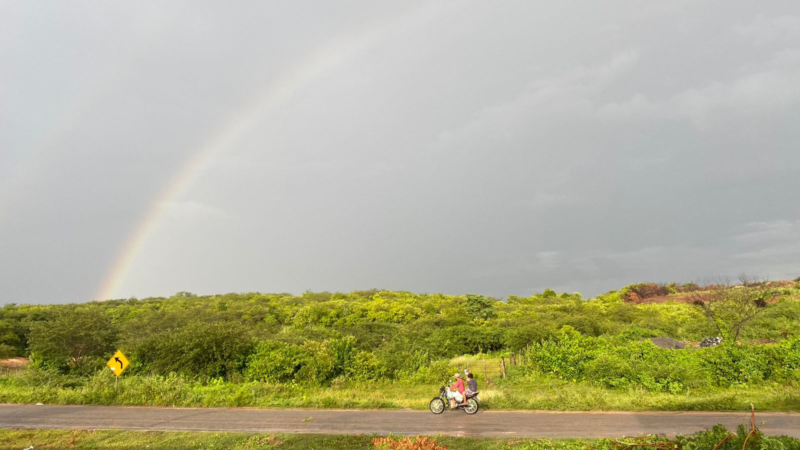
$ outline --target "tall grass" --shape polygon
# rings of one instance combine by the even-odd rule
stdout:
[[[175,376],[123,376],[116,390],[112,374],[103,372],[83,381],[36,370],[31,370],[18,375],[0,376],[0,403],[78,404],[206,407],[315,408],[368,409],[426,409],[431,398],[437,395],[440,384],[419,384],[408,382],[358,382],[340,381],[329,387],[292,384],[273,384],[257,382],[234,383],[217,380],[202,382]],[[529,375],[480,384],[481,408],[500,410],[676,410],[739,411],[747,409],[751,403],[761,410],[787,411],[800,409],[800,386],[791,383],[746,388],[721,388],[675,394],[654,392],[644,389],[608,389],[585,382],[574,383],[540,375]]]
[[[170,449],[186,449],[209,448],[244,450],[279,448],[283,450],[332,449],[375,449],[404,448],[430,449],[435,448],[469,450],[617,450],[628,448],[682,448],[688,450],[709,450],[725,439],[725,449],[779,449],[800,450],[800,440],[788,437],[767,437],[758,432],[751,437],[746,429],[739,429],[734,435],[719,425],[710,430],[677,437],[673,439],[652,435],[611,439],[584,439],[457,437],[443,436],[406,438],[398,436],[381,437],[364,435],[284,434],[274,433],[206,432],[105,430],[0,430],[0,448],[73,449],[142,449],[147,448]]]

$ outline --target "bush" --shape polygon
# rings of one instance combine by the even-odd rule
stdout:
[[[314,384],[326,384],[335,378],[342,375],[359,380],[373,380],[385,374],[385,369],[379,360],[372,353],[356,350],[354,337],[349,336],[341,339],[326,340],[321,342],[308,341],[301,345],[296,345],[274,341],[259,342],[253,353],[248,356],[244,373],[246,379],[252,381],[263,381],[276,383],[285,382],[294,382]]]
[[[319,342],[309,341],[301,347],[304,356],[300,361],[300,367],[294,375],[295,381],[313,384],[322,384],[327,383],[336,375],[336,360],[329,341]]]
[[[237,324],[222,322],[215,323],[194,323],[175,331],[153,335],[139,343],[132,353],[140,365],[139,371],[147,371],[160,375],[175,373],[190,377],[208,378],[229,377],[244,365],[245,359],[251,347],[251,341],[247,329]]]
[[[350,366],[347,370],[347,374],[348,378],[358,381],[376,381],[386,376],[386,368],[378,358],[373,353],[362,351],[355,355]]]
[[[551,373],[562,379],[584,379],[585,364],[597,358],[597,340],[593,338],[585,338],[572,328],[564,327],[558,337],[532,345],[529,354],[529,364],[534,368],[544,373]]]
[[[605,386],[614,388],[631,386],[638,379],[640,374],[635,371],[628,360],[626,360],[615,354],[601,353],[594,359],[587,362],[582,372],[592,374],[592,379]]]
[[[669,295],[671,292],[669,287],[663,284],[649,283],[640,283],[627,286],[622,289],[621,297],[626,301],[636,303],[643,299],[654,297]]]
[[[702,388],[711,384],[722,387],[743,386],[771,381],[797,380],[800,373],[800,339],[786,342],[780,345],[743,346],[724,346],[702,349],[671,350],[657,347],[648,341],[616,344],[611,340],[583,336],[566,327],[558,337],[533,345],[528,356],[528,364],[531,370],[553,374],[566,380],[585,380],[607,387],[616,388],[639,386],[652,391],[676,393],[684,392],[688,388]]]
[[[778,437],[765,436],[757,428],[754,434],[750,435],[750,430],[741,425],[738,426],[736,433],[731,433],[721,425],[716,425],[710,430],[687,436],[678,436],[676,439],[678,447],[685,450],[700,450],[713,449],[726,450],[741,449],[800,450],[800,440],[784,436]],[[720,445],[724,440],[724,444]]]
[[[772,345],[757,346],[745,345],[740,346],[727,344],[717,347],[700,349],[696,352],[714,384],[719,386],[726,387],[737,385],[744,386],[769,380],[777,380],[785,373],[781,369],[786,356],[779,347]]]
[[[482,353],[503,349],[505,342],[505,330],[480,326],[472,326],[461,325],[434,330],[428,339],[428,347],[431,353],[443,357],[453,357],[458,355]]]
[[[467,294],[466,307],[469,314],[476,319],[489,319],[494,317],[494,304],[497,300],[481,295],[471,294]]]
[[[86,307],[60,310],[49,320],[32,324],[29,341],[32,362],[38,367],[66,372],[85,374],[93,373],[102,368],[106,360],[112,355],[116,345],[117,335],[110,318],[103,310],[91,304]]]
[[[560,326],[568,326],[586,336],[592,336],[596,337],[604,334],[609,331],[611,327],[609,322],[595,316],[582,315],[584,316],[577,316],[567,317],[558,322]]]
[[[530,344],[538,343],[551,338],[557,334],[556,328],[552,326],[530,325],[516,327],[510,330],[506,335],[505,344],[505,348],[512,350],[518,350],[526,348]]]
[[[293,381],[297,373],[308,356],[302,348],[294,345],[269,341],[259,343],[254,351],[247,359],[244,375],[249,381],[262,381],[276,383]]]

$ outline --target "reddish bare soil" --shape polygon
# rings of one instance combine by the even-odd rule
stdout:
[[[641,304],[664,303],[669,302],[692,303],[699,298],[702,299],[703,293],[699,291],[691,292],[682,292],[678,294],[660,295],[649,295],[646,292],[644,298],[635,292],[631,291],[622,299],[628,303]],[[765,283],[765,285],[773,288],[792,287],[800,285],[800,282],[783,280],[781,281],[774,281]],[[701,291],[708,290],[719,289],[723,287],[719,285],[708,285],[706,286],[700,286]],[[766,301],[769,303],[777,303],[778,297]],[[657,288],[657,284],[652,284],[651,292]]]
[[[27,366],[29,363],[29,359],[22,357],[14,357],[16,358],[0,359],[0,367],[7,368],[21,368]]]

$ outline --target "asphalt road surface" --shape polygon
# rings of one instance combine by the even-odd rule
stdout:
[[[721,423],[733,431],[737,425],[750,422],[750,413],[678,412],[568,412],[482,411],[472,417],[460,411],[446,411],[438,416],[426,411],[396,410],[271,410],[243,408],[173,408],[141,407],[0,405],[0,428],[116,429],[304,433],[350,434],[382,434],[479,436],[562,437],[618,437],[645,434],[663,434],[670,436],[697,432]],[[800,437],[800,413],[757,413],[756,424],[766,434]]]

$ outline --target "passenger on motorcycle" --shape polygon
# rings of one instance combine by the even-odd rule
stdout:
[[[466,393],[468,395],[478,392],[477,383],[477,382],[474,378],[472,373],[471,372],[467,374],[467,383],[468,387]]]
[[[454,378],[456,379],[456,383],[448,389],[447,395],[451,402],[451,404],[453,400],[459,403],[464,403],[465,398],[464,394],[465,390],[464,384],[462,379],[460,373],[455,373]]]

